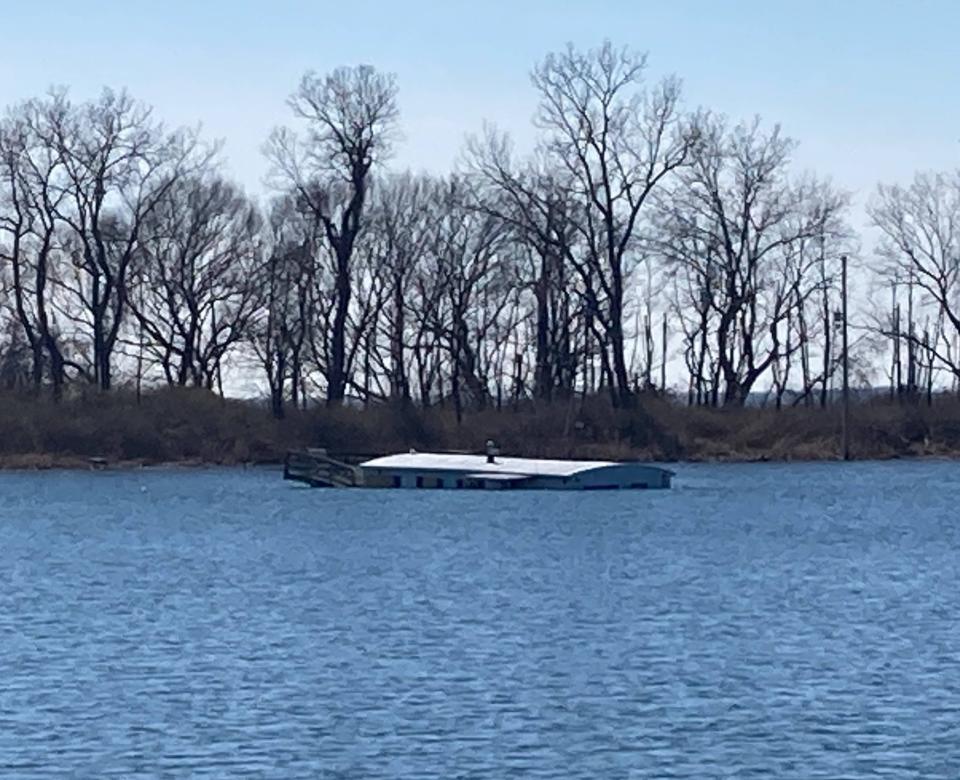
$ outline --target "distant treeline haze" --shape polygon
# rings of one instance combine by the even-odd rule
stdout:
[[[859,241],[848,221],[848,197],[826,180],[792,170],[793,140],[760,119],[737,122],[684,105],[678,79],[648,80],[645,56],[607,44],[589,52],[570,48],[546,56],[530,76],[540,97],[534,119],[539,138],[532,154],[517,156],[507,136],[487,126],[468,141],[458,171],[442,177],[392,171],[387,167],[401,128],[395,78],[365,65],[305,76],[288,101],[297,129],[278,128],[265,143],[274,195],[258,204],[225,177],[217,146],[190,129],[171,130],[128,94],[106,89],[96,101],[75,102],[61,89],[8,108],[0,126],[0,372],[1,384],[59,398],[81,383],[99,387],[198,386],[223,392],[224,371],[252,371],[269,390],[274,415],[321,400],[335,406],[348,398],[469,409],[603,392],[624,408],[640,393],[668,390],[691,405],[743,405],[750,394],[769,387],[775,404],[827,405],[838,371],[839,257],[851,255],[853,379],[917,398],[940,387],[954,388],[960,372],[960,175],[923,173],[907,186],[878,186],[868,210],[883,240],[867,257],[856,257]]]

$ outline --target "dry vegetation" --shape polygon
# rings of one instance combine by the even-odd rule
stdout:
[[[87,466],[91,457],[117,464],[230,464],[279,462],[287,449],[321,445],[343,455],[369,455],[412,448],[479,451],[488,437],[496,440],[504,452],[528,456],[668,460],[803,460],[836,458],[838,450],[839,411],[800,408],[779,410],[754,408],[721,409],[691,408],[656,398],[646,398],[633,410],[616,409],[602,399],[466,413],[459,425],[451,409],[377,406],[292,412],[285,420],[275,420],[266,407],[238,400],[224,400],[205,390],[158,390],[144,395],[139,403],[134,395],[122,392],[77,394],[57,404],[21,394],[0,395],[0,466],[27,468]],[[960,399],[942,397],[932,405],[898,405],[883,400],[853,407],[850,448],[855,458],[877,458],[960,454]]]

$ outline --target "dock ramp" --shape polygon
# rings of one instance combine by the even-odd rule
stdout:
[[[331,457],[325,448],[310,448],[305,450],[291,451],[287,453],[284,464],[284,479],[302,482],[313,487],[354,487],[362,485],[362,474],[358,468],[344,461]]]

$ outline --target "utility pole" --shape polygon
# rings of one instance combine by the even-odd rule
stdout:
[[[849,439],[849,372],[848,349],[848,313],[847,290],[847,255],[842,255],[841,260],[841,284],[842,306],[842,356],[843,366],[842,370],[843,392],[842,419],[842,456],[844,461],[850,460]]]
[[[666,397],[666,374],[667,352],[668,327],[666,310],[663,314],[662,331],[662,349],[661,372],[661,379],[660,383],[661,389],[661,393]]]

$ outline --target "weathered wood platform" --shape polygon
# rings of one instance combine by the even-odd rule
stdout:
[[[325,448],[311,448],[306,450],[288,452],[284,464],[284,479],[302,482],[313,487],[355,487],[363,484],[362,475],[356,466],[330,456]]]

